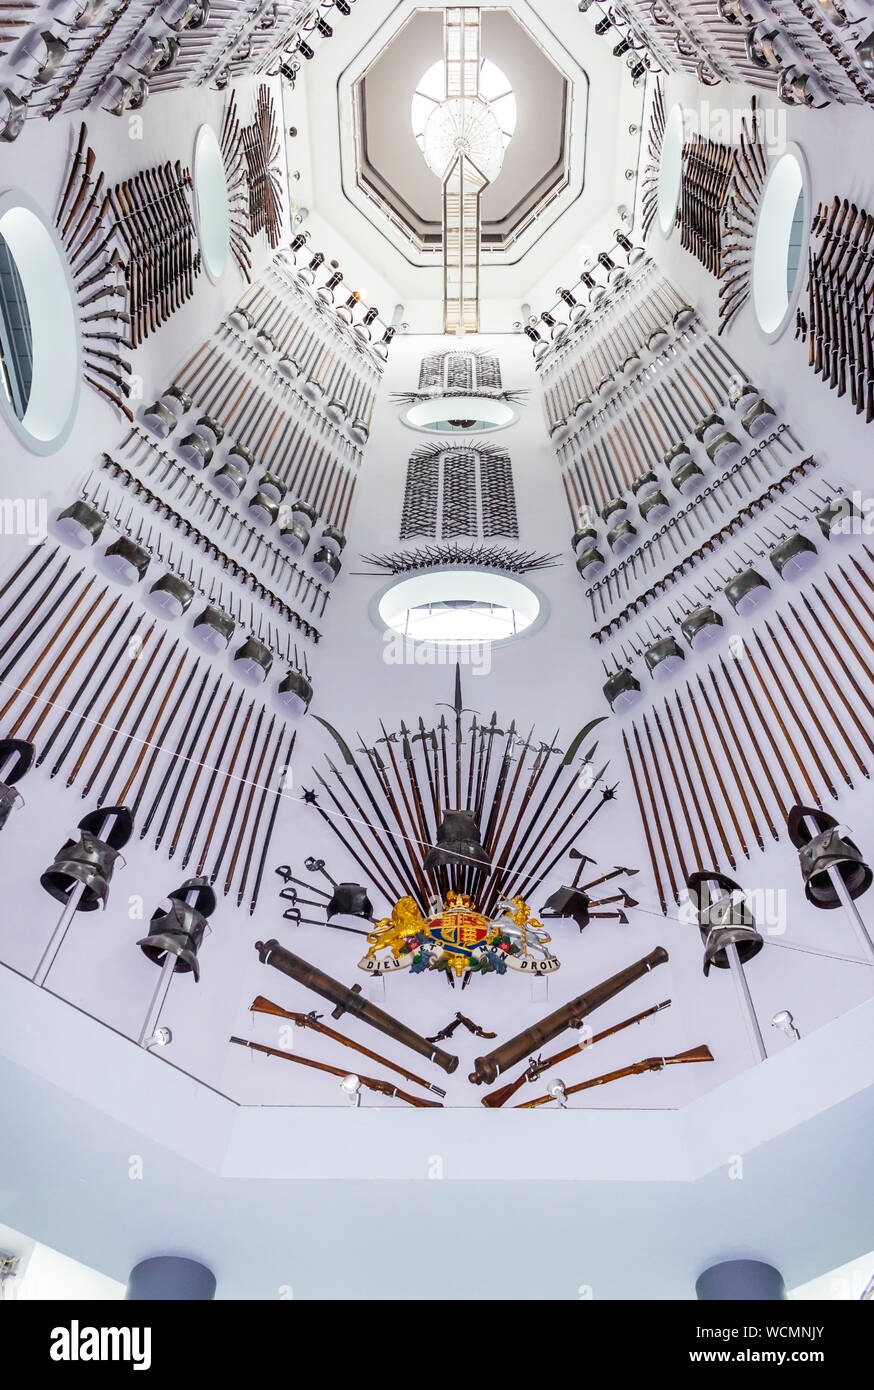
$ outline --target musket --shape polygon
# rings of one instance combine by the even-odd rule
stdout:
[[[84,158],[87,135],[87,125],[83,122],[80,128],[76,147],[74,152],[69,174],[62,192],[55,218],[56,227],[60,228],[65,214],[68,202],[72,192],[77,174]]]
[[[458,1065],[458,1058],[435,1046],[362,996],[359,984],[350,989],[284,948],[275,939],[267,942],[256,942],[255,946],[262,964],[269,964],[335,1005],[332,1017],[340,1019],[346,1012],[393,1038],[397,1042],[429,1060],[449,1074],[453,1073]]]
[[[515,1081],[482,1097],[480,1102],[485,1106],[491,1108],[500,1108],[527,1083],[533,1082],[546,1071],[581,1052],[585,1053],[592,1046],[602,1040],[639,1023],[671,1005],[672,1001],[668,999],[586,1039],[556,1053],[545,1059],[532,1058],[528,1066]]]
[[[659,945],[646,956],[583,993],[485,1056],[476,1058],[469,1079],[473,1084],[490,1084],[525,1057],[530,1055],[571,1027],[578,1026],[593,1012],[642,977],[669,959],[667,951]]]
[[[567,1096],[630,1076],[652,1071],[660,1071],[672,1064],[707,1062],[713,1062],[714,1058],[708,1046],[704,1045],[670,1057],[650,1057],[631,1065],[565,1088],[562,1095]],[[514,1107],[530,1109],[539,1107],[555,1099],[550,1093]]]
[[[241,906],[243,900],[260,827],[269,791],[272,785],[282,748],[282,738],[277,741],[275,754],[263,787],[260,802],[256,814],[237,897],[237,907]],[[258,895],[284,784],[284,772],[279,781],[265,834],[250,906],[250,916],[257,904]],[[289,765],[296,738],[296,731],[292,730],[284,767]]]
[[[230,1042],[270,1056],[278,1057],[293,1063],[331,1074],[345,1080],[349,1073],[343,1069],[295,1054],[254,1042],[231,1036]],[[389,1082],[366,1077],[356,1073],[358,1081],[368,1090],[399,1099],[416,1108],[442,1108],[441,1102],[433,1102],[408,1094]]]
[[[403,1067],[321,1022],[321,1016],[314,1011],[305,1014],[286,1010],[262,996],[258,996],[250,1006],[250,1011],[279,1017],[290,1021],[302,1028],[309,1029],[329,1038],[394,1071],[409,1081],[419,1085],[444,1099],[446,1091]]]

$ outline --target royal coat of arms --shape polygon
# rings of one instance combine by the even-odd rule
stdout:
[[[542,923],[533,918],[529,907],[520,897],[506,902],[504,915],[492,920],[477,911],[470,897],[465,894],[450,892],[441,907],[425,918],[411,897],[402,898],[396,903],[391,916],[376,923],[375,930],[368,935],[368,950],[359,967],[374,976],[406,968],[417,974],[431,969],[449,972],[450,978],[489,973],[505,974],[508,969],[538,975],[548,974],[559,968],[560,962],[547,948],[551,939]]]

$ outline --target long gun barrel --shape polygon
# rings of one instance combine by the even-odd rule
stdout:
[[[474,1084],[491,1084],[501,1074],[558,1036],[657,966],[668,960],[668,952],[660,945],[649,954],[617,974],[574,999],[539,1022],[485,1056],[475,1059],[474,1070],[468,1078]]]
[[[714,1058],[708,1046],[704,1045],[670,1057],[650,1057],[631,1065],[577,1084],[564,1090],[566,1096],[633,1075],[662,1070],[668,1065],[713,1062]],[[553,1099],[551,1093],[520,1104],[513,1108],[537,1108]]]
[[[344,1069],[251,1041],[232,1036],[230,1042],[270,1056],[274,1056],[293,1063],[328,1073],[343,1079],[349,1074]],[[365,1089],[400,1099],[412,1106],[419,1108],[442,1108],[441,1103],[424,1099],[407,1093],[390,1082],[364,1076],[358,1074],[357,1079]]]
[[[459,1059],[438,1047],[361,996],[359,985],[350,989],[283,947],[275,940],[255,943],[261,962],[271,965],[335,1005],[332,1016],[338,1019],[348,1012],[422,1056],[426,1057],[450,1075],[457,1069]]]

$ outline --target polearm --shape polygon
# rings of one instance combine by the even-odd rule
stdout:
[[[347,812],[326,781],[319,773],[315,772],[316,778],[337,811],[338,817],[346,823],[369,863],[365,863],[336,825],[336,818],[327,812],[319,803],[315,792],[303,792],[306,803],[313,805],[318,813],[358,866],[368,876],[384,895],[387,902],[394,903],[405,895],[403,889],[393,885],[391,879],[385,876],[385,869],[376,858],[371,846],[362,836],[354,820]]]
[[[708,805],[728,862],[734,869],[736,865],[735,857],[728,840],[716,806],[709,779],[706,777],[699,752],[688,722],[687,716],[680,697],[679,691],[675,691],[674,696],[686,738]]]
[[[173,772],[175,766],[187,742],[191,727],[195,719],[209,679],[209,672],[205,671],[202,681],[188,714],[175,749],[172,753],[166,770],[140,833],[140,839],[145,838]],[[216,681],[215,692],[219,688],[221,677]],[[201,871],[200,867],[197,872],[198,877]]]
[[[25,630],[44,604],[69,564],[69,557],[66,557],[43,591],[31,606],[24,618],[20,621],[17,627],[0,649],[0,661],[4,657]],[[13,669],[29,645],[29,638],[25,641],[0,673],[0,681],[4,680]],[[54,605],[55,611],[85,572],[81,569],[70,579]],[[51,554],[35,576],[35,581],[40,578],[48,565],[55,559],[57,555]],[[17,602],[9,611],[10,617],[17,607]],[[24,592],[29,592],[33,586],[29,586]]]
[[[754,733],[746,708],[735,687],[724,659],[719,657],[723,676],[736,705],[751,745],[755,750],[761,766],[777,804],[779,814],[783,820],[788,813],[783,800],[779,792],[769,764]],[[710,862],[719,870],[719,864],[710,845]],[[711,671],[711,678],[716,686],[715,672]]]
[[[220,727],[234,686],[229,682],[196,766],[179,814],[167,853],[169,859],[175,855],[182,829],[193,799],[211,747]],[[161,825],[156,835],[155,848],[157,849],[162,841],[171,816],[175,800],[179,792],[187,770],[187,764],[183,764],[177,779],[176,786],[167,805]],[[209,711],[205,711],[204,724]]]
[[[760,849],[764,850],[764,841],[750,802],[745,785],[744,777],[739,774],[722,726],[717,718],[710,700],[708,692],[699,673],[697,677],[698,686],[712,724],[716,732],[731,775],[738,789],[744,809],[755,839]],[[683,881],[688,877],[684,866],[683,867]],[[744,767],[748,776],[748,766],[744,762]]]
[[[46,758],[68,720],[77,709],[80,701],[111,647],[131,613],[133,606],[132,600],[123,611],[93,660],[89,669],[76,691],[70,698],[68,709],[64,710],[58,722],[43,746],[35,761],[35,766],[39,766]],[[100,695],[102,686],[98,685],[81,714],[73,737],[75,737],[90,714]],[[123,641],[121,650],[113,660],[110,669],[114,668],[144,618],[140,614],[136,619],[129,633]]]
[[[396,823],[411,846],[419,845],[420,851],[426,842],[419,842],[410,805],[402,784],[398,779],[402,800],[410,822],[409,828],[402,814],[384,763],[376,748],[367,748],[360,734],[355,734],[362,744],[358,752],[364,752],[374,771],[390,807]],[[423,901],[428,901],[429,889],[420,866],[420,856],[412,847],[409,858],[409,862],[423,895]],[[393,756],[393,751],[389,744],[389,751]]]
[[[5,597],[7,593],[15,584],[33,560],[42,553],[45,545],[44,541],[38,545],[30,548],[28,554],[15,571],[4,583],[0,591],[0,602]],[[42,565],[34,578],[39,579],[45,570],[57,556],[58,552],[57,548],[50,548],[47,553]],[[0,618],[0,629],[4,625],[7,619],[15,610],[17,604],[13,604]],[[27,592],[34,586],[31,581],[23,592]]]
[[[711,1062],[715,1060],[708,1046],[704,1045],[670,1057],[650,1057],[629,1066],[602,1075],[563,1089],[562,1097],[574,1094],[630,1076],[652,1071],[660,1071],[669,1065],[689,1063]],[[514,1107],[530,1109],[546,1104],[555,1099],[554,1095],[548,1094]]]
[[[768,807],[758,783],[754,776],[744,747],[728,709],[723,692],[718,682],[713,668],[708,665],[708,672],[726,725],[730,732],[747,780],[759,804],[770,832],[775,840],[779,839],[779,832],[774,824]],[[696,867],[700,867],[702,861],[699,855]]]
[[[250,1006],[250,1011],[279,1017],[290,1021],[302,1028],[310,1029],[339,1043],[398,1073],[406,1079],[443,1098],[446,1094],[445,1090],[425,1080],[412,1072],[321,1022],[321,1016],[313,1012],[306,1014],[286,1010],[262,996],[258,996]]]
[[[581,1052],[585,1053],[591,1046],[602,1040],[637,1024],[670,1006],[672,1001],[668,999],[617,1024],[596,1034],[582,1042],[577,1043],[544,1059],[534,1058],[515,1081],[482,1097],[481,1102],[484,1106],[491,1108],[500,1108],[527,1083],[533,1082],[546,1071]]]
[[[345,1080],[349,1073],[343,1069],[295,1054],[254,1042],[231,1036],[230,1042],[270,1056],[274,1056],[293,1063],[331,1074]],[[356,1073],[357,1079],[366,1089],[388,1096],[400,1099],[417,1108],[442,1108],[441,1102],[434,1102],[408,1094],[389,1082],[366,1077]]]
[[[53,631],[47,642],[43,645],[36,660],[14,690],[12,695],[0,711],[0,719],[4,719],[21,693],[26,693],[27,682],[33,677],[52,650],[58,640],[64,636],[67,625],[73,617],[94,583],[93,575],[77,595],[70,608]],[[60,597],[60,602],[64,599],[82,576],[81,570],[70,582]],[[17,653],[14,659],[0,674],[0,681],[4,681],[6,677],[17,662],[21,653]]]
[[[697,801],[697,792],[687,776],[685,782],[681,782],[665,732],[658,713],[657,707],[653,705],[652,714],[663,752],[686,826],[696,866],[703,862],[692,815],[689,808],[687,792],[692,792],[696,809],[700,818],[700,807]],[[657,763],[659,758],[655,755]]]
[[[602,1006],[636,981],[669,959],[668,952],[659,945],[646,956],[583,993],[485,1056],[476,1058],[469,1079],[473,1084],[490,1084],[524,1058],[551,1041],[572,1026],[577,1025],[596,1009]]]
[[[780,729],[787,741],[800,771],[817,806],[821,808],[821,801],[807,769],[807,760],[802,758],[781,717],[769,688],[760,673],[751,649],[751,644],[747,644],[746,649],[747,657],[778,723]],[[753,634],[775,687],[779,688],[780,683],[767,651],[755,634]],[[796,716],[795,721],[801,732],[812,756],[816,759],[816,751],[812,739]],[[832,795],[837,799],[837,792],[829,787]],[[826,778],[827,787],[830,779]]]
[[[103,707],[67,779],[67,787],[72,786],[83,766],[95,741],[103,729],[115,702],[119,699],[136,668],[136,660],[131,659]],[[124,723],[137,697],[138,687],[135,685],[114,727],[110,729],[108,738],[82,791],[82,797],[87,796]],[[149,654],[143,675],[147,675],[152,663],[160,651],[167,633],[162,631],[154,648]],[[145,634],[140,649],[141,653],[145,649],[156,629],[154,621]]]
[[[229,844],[244,791],[249,781],[249,773],[258,743],[260,732],[267,706],[262,704],[255,725],[250,745],[237,781],[237,788],[226,823],[224,833],[209,879],[211,884],[216,883]],[[275,714],[271,720],[267,737],[269,738],[275,719]]]
[[[226,876],[224,888],[225,896],[230,892],[239,856],[241,852],[252,806],[256,792],[261,785],[261,778],[275,723],[275,716],[271,721],[264,739],[259,758],[250,783],[249,791]],[[276,743],[276,754],[284,738],[285,725],[280,723],[279,733]]]
[[[749,682],[741,662],[737,662],[736,667],[739,678],[742,683],[749,702],[755,712],[783,775],[786,781],[793,804],[797,804],[801,801],[798,792],[782,751],[773,731]],[[721,664],[727,672],[723,658],[719,658]],[[733,687],[729,677],[729,686]]]
[[[646,842],[657,893],[663,916],[667,916],[667,904],[665,891],[662,882],[651,833],[648,815],[645,811],[641,788],[633,761],[626,732],[622,730],[622,736],[626,757],[638,807],[639,814]]]
[[[276,750],[263,787],[261,798],[256,814],[237,897],[237,907],[242,904],[258,837],[260,827],[269,792],[272,786],[282,750],[282,736],[277,742]],[[285,785],[285,771],[289,766],[296,739],[296,731],[292,730],[282,773],[279,780],[266,830],[254,886],[250,909],[250,916],[257,904],[257,900],[267,855],[271,841],[283,789]],[[282,735],[287,731],[284,725]]]
[[[774,646],[780,655],[790,674],[797,690],[802,697],[818,733],[843,778],[852,789],[853,783],[832,741],[824,729],[812,702],[803,689],[791,663],[787,660],[769,624],[766,622],[766,628]],[[830,708],[828,699],[816,675],[794,636],[782,616],[777,615],[787,640],[809,680],[824,709]],[[850,752],[854,757],[864,777],[869,775],[853,744],[844,733],[844,737]]]
[[[94,599],[68,638],[68,644],[54,662],[50,665],[33,692],[26,689],[16,691],[0,713],[0,717],[5,717],[20,692],[30,696],[12,727],[10,736],[15,737],[24,721],[36,704],[40,702],[44,691],[61,664],[64,652],[69,651],[69,646],[77,640],[86,627],[108,592],[108,585]],[[42,655],[36,667],[32,667],[25,680],[24,686],[43,659]],[[75,659],[80,660],[88,646],[84,643]],[[52,704],[48,702],[43,712],[42,719],[46,716]],[[114,608],[118,601],[117,597],[112,606]]]
[[[217,780],[242,706],[245,692],[241,691],[229,721],[220,747],[197,815],[181,863],[182,869],[186,866],[190,858]],[[175,852],[179,826],[170,851],[170,857]]]
[[[262,964],[270,965],[335,1005],[332,1017],[339,1018],[348,1013],[389,1036],[397,1042],[429,1060],[449,1074],[453,1073],[458,1065],[458,1058],[429,1042],[411,1029],[363,997],[358,986],[349,989],[303,959],[286,950],[275,939],[265,943],[256,941],[255,946]]]
[[[156,732],[188,657],[188,652],[184,651],[157,708],[151,725],[145,736],[140,742],[140,747],[124,786],[120,800],[124,803],[128,793],[138,775],[143,761],[150,749],[152,756],[141,786],[131,807],[135,816],[143,796],[159,752],[198,669],[199,658],[194,661],[188,676],[158,740],[153,744]],[[106,799],[110,782],[108,778],[101,792],[101,803]],[[117,773],[113,767],[112,778]]]

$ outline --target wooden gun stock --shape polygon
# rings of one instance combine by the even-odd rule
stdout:
[[[275,1056],[293,1063],[328,1073],[344,1079],[349,1075],[348,1071],[302,1056],[236,1037],[230,1037],[230,1042],[270,1056]],[[440,1102],[428,1100],[413,1096],[401,1090],[392,1083],[356,1074],[360,1082],[366,1089],[403,1100],[407,1104],[419,1108],[443,1108]]]
[[[704,1045],[670,1057],[650,1057],[631,1065],[564,1089],[564,1095],[567,1096],[630,1076],[651,1071],[660,1071],[671,1064],[713,1062],[714,1058],[708,1046]],[[548,1094],[522,1104],[513,1108],[537,1108],[555,1098]]]

